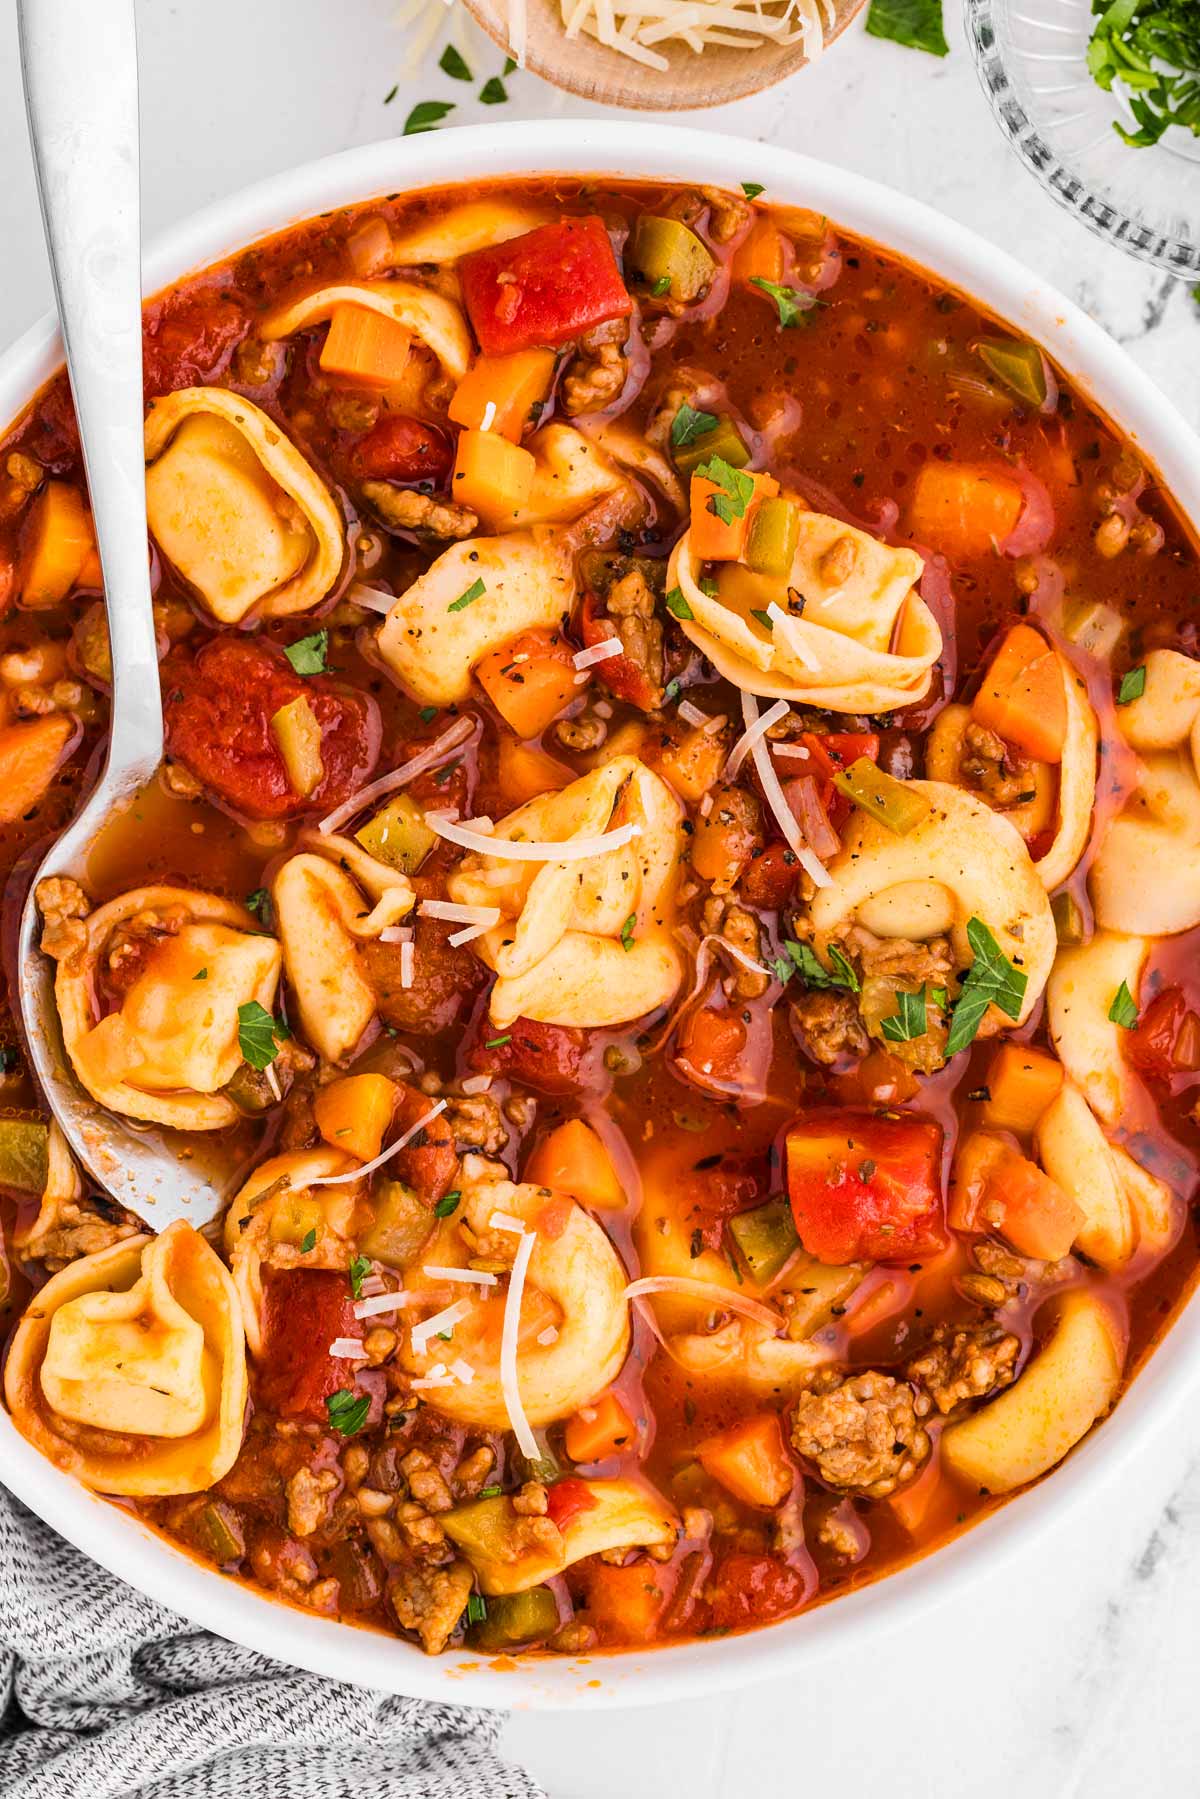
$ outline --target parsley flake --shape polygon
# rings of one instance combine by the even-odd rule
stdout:
[[[452,613],[464,610],[475,601],[484,595],[486,588],[483,578],[477,578],[465,592],[447,606],[447,610]]]
[[[348,1389],[340,1389],[325,1399],[330,1427],[344,1437],[355,1435],[361,1430],[366,1421],[371,1402],[369,1394],[356,1395]]]
[[[501,1047],[512,1041],[512,1032],[486,1041],[484,1047],[489,1049]]]
[[[422,723],[430,723],[436,715],[438,708],[434,706],[430,705],[421,708],[418,715]]]
[[[285,647],[285,654],[295,673],[301,676],[310,676],[326,672],[329,634],[327,629],[323,628]]]
[[[1127,983],[1123,979],[1109,1007],[1107,1016],[1110,1021],[1124,1029],[1132,1029],[1136,1026],[1139,1014],[1137,1004],[1130,991]]]
[[[454,109],[454,103],[435,100],[418,102],[410,112],[405,122],[402,135],[414,135],[433,130]]]
[[[498,1484],[491,1484],[480,1489],[479,1498],[491,1498],[499,1496],[502,1491],[502,1487]]]
[[[200,969],[197,973],[193,975],[192,980],[196,982],[206,981],[208,977],[208,971],[206,967]]]
[[[480,92],[479,99],[484,104],[491,105],[505,103],[508,99],[507,92],[500,77],[491,77],[484,85]]]
[[[626,919],[621,927],[620,939],[623,948],[627,953],[634,948],[634,938],[633,934],[636,922],[636,913],[631,913]]]
[[[949,47],[945,37],[942,14],[942,0],[871,0],[866,26],[867,34],[940,57],[949,55]]]
[[[827,969],[815,951],[807,944],[785,939],[783,946],[791,963],[781,963],[786,972],[779,977],[785,981],[795,972],[807,987],[815,989],[841,989],[853,992],[860,992],[860,982],[851,964],[838,946],[830,944],[828,954],[832,967]]]
[[[769,281],[761,277],[752,277],[750,283],[767,294],[777,305],[780,328],[795,328],[820,304],[815,297],[807,292]]]
[[[305,1254],[310,1253],[315,1246],[317,1234],[315,1228],[310,1228],[303,1238],[299,1246],[300,1253]]]
[[[458,50],[452,45],[447,44],[442,53],[438,65],[441,70],[452,79],[469,82],[473,80],[473,75],[468,65]]]
[[[683,448],[715,429],[719,421],[717,416],[694,408],[685,401],[679,408],[672,422],[670,434],[671,443],[674,448]]]
[[[364,1255],[359,1255],[354,1258],[350,1264],[348,1272],[350,1286],[353,1298],[357,1300],[361,1298],[364,1279],[371,1266],[370,1259]]]
[[[882,1036],[889,1042],[907,1042],[925,1035],[928,1029],[926,990],[924,984],[915,994],[902,990],[896,991],[897,1011],[882,1019],[880,1027]]]
[[[269,1012],[257,1001],[250,1001],[238,1006],[238,1042],[241,1055],[250,1066],[260,1071],[265,1070],[276,1058],[279,1052],[279,1044],[291,1035],[285,1024]]]
[[[669,293],[672,283],[672,279],[670,275],[664,274],[655,280],[649,290],[652,297],[661,297]]]
[[[744,181],[740,184],[746,198],[752,200],[756,198],[764,192],[764,185],[756,182],[748,182]]]
[[[1027,976],[1004,955],[988,927],[975,915],[967,923],[967,937],[975,959],[963,980],[959,997],[954,1007],[946,1047],[947,1058],[974,1041],[989,1005],[994,1004],[1008,1017],[1015,1020],[1019,1017],[1027,985]]]
[[[1146,683],[1146,669],[1144,665],[1139,665],[1126,672],[1121,681],[1117,697],[1117,704],[1124,706],[1143,696]]]
[[[434,1206],[435,1215],[439,1218],[445,1218],[451,1216],[456,1210],[461,1200],[461,1190],[452,1190],[443,1196]]]
[[[698,466],[694,474],[711,483],[718,491],[708,498],[707,508],[727,526],[744,517],[755,488],[753,479],[718,456],[713,456],[709,461]]]
[[[751,608],[751,615],[769,634],[773,634],[773,621],[766,610]]]
[[[245,908],[264,923],[268,923],[270,916],[270,897],[268,891],[265,887],[261,887],[248,894],[244,901]]]
[[[694,615],[689,603],[679,587],[674,587],[665,594],[665,604],[672,615],[678,619],[686,621],[692,620]]]

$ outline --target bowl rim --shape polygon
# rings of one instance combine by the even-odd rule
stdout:
[[[1037,1530],[1050,1532],[1082,1495],[1108,1484],[1200,1385],[1200,1306],[1185,1304],[1136,1377],[1137,1391],[1051,1475],[943,1547],[884,1578],[771,1627],[724,1639],[588,1657],[490,1661],[465,1651],[429,1657],[397,1638],[298,1611],[191,1558],[112,1503],[87,1492],[26,1442],[0,1406],[0,1476],[13,1493],[84,1553],[155,1600],[198,1625],[276,1659],[336,1679],[395,1694],[498,1709],[611,1708],[691,1698],[786,1675],[871,1631],[897,1629],[1011,1559]],[[163,233],[144,254],[144,286],[149,295],[267,236],[334,208],[416,188],[531,174],[608,174],[619,180],[762,181],[767,201],[809,207],[968,295],[1044,346],[1103,413],[1115,419],[1162,475],[1185,519],[1200,523],[1200,442],[1164,395],[1096,322],[1006,252],[924,204],[882,184],[777,146],[644,121],[549,120],[480,125],[374,143],[284,170],[213,204]],[[47,315],[0,356],[0,421],[16,417],[62,360],[56,323]]]

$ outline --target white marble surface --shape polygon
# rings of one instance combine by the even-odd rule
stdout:
[[[532,1769],[555,1799],[737,1798],[806,1792],[909,1799],[955,1794],[970,1799],[1125,1799],[1144,1790],[1165,1799],[1196,1793],[1200,1772],[1200,1436],[1183,1421],[1120,1481],[1094,1496],[1002,1573],[976,1582],[933,1618],[834,1656],[797,1679],[715,1699],[623,1714],[516,1717],[507,1728],[509,1752]],[[1183,286],[1123,259],[1058,210],[1010,157],[991,120],[958,28],[956,0],[945,0],[953,53],[942,63],[855,34],[818,68],[771,92],[691,121],[800,148],[912,191],[1007,247],[1068,291],[1131,349],[1141,366],[1200,425],[1200,310]],[[393,0],[144,0],[142,30],[146,230],[288,164],[398,131],[413,100],[434,96],[458,101],[454,122],[500,116],[428,65],[415,79],[403,73],[405,38],[393,21]],[[47,304],[48,290],[20,99],[12,6],[0,15],[0,344],[6,343]],[[520,74],[510,79],[509,115],[595,112]],[[475,39],[474,67],[483,75],[499,72],[499,53]]]

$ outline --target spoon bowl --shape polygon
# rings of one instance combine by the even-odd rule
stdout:
[[[23,77],[42,214],[104,580],[113,670],[111,729],[103,773],[79,817],[56,841],[30,885],[18,936],[18,1002],[32,1069],[75,1156],[115,1200],[159,1231],[181,1216],[197,1226],[213,1218],[232,1189],[242,1157],[223,1133],[176,1133],[140,1127],[99,1107],[76,1080],[64,1049],[55,998],[53,964],[40,952],[39,886],[48,879],[65,876],[87,887],[89,853],[99,833],[154,778],[163,754],[163,720],[148,561],[144,483],[137,66],[132,0],[98,6],[94,0],[20,0],[18,10]]]

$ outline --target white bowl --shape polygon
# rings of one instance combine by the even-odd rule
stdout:
[[[395,1693],[496,1708],[591,1708],[662,1702],[790,1674],[838,1644],[905,1623],[960,1590],[972,1575],[1015,1553],[1080,1495],[1115,1473],[1200,1383],[1200,1308],[1189,1305],[1114,1414],[1052,1476],[937,1552],[879,1582],[773,1627],[740,1636],[589,1658],[551,1657],[496,1668],[466,1650],[431,1659],[401,1640],[293,1610],[187,1557],[123,1510],[86,1492],[27,1444],[0,1409],[0,1479],[37,1513],[96,1561],[193,1622],[276,1658],[325,1675]],[[477,126],[382,142],[282,173],[208,209],[164,236],[145,255],[145,285],[151,293],[255,239],[334,207],[398,191],[539,172],[628,176],[728,185],[747,179],[763,182],[768,200],[811,207],[959,288],[1041,344],[1159,470],[1187,517],[1200,522],[1200,444],[1173,408],[1117,345],[1073,304],[1000,250],[917,202],[860,177],[772,146],[648,123],[560,121]],[[0,361],[0,425],[14,417],[58,364],[62,352],[52,319],[33,328]]]

